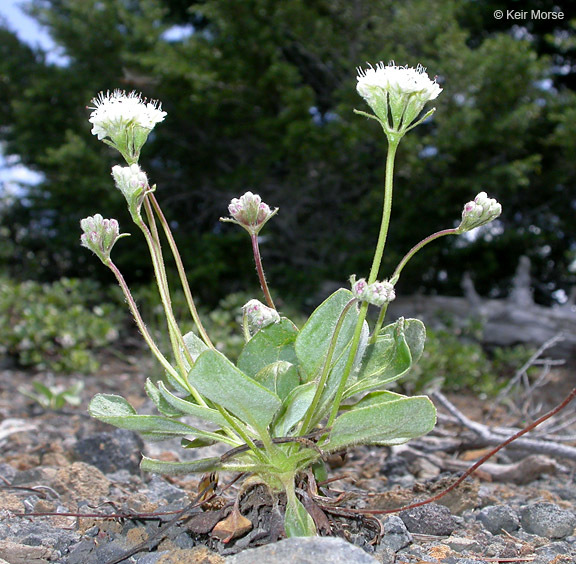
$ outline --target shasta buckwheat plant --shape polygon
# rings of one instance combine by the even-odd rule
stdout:
[[[434,113],[434,108],[421,115],[426,103],[437,98],[443,89],[420,68],[381,64],[358,72],[356,88],[375,114],[359,113],[380,122],[388,141],[382,220],[371,269],[364,279],[351,276],[351,289],[341,288],[324,301],[301,328],[277,311],[265,277],[259,250],[258,234],[277,212],[250,191],[229,203],[227,220],[248,231],[265,304],[254,298],[242,307],[245,344],[236,365],[215,348],[201,322],[172,233],[146,175],[138,163],[140,152],[150,132],[166,115],[157,101],[148,102],[135,93],[101,93],[93,102],[92,133],[121,153],[128,166],[113,166],[113,181],[125,197],[132,219],[147,241],[166,320],[172,351],[161,351],[150,335],[122,275],[110,257],[113,246],[123,235],[116,220],[96,214],[81,221],[83,243],[116,275],[141,334],[164,369],[167,378],[157,382],[149,380],[144,384],[160,415],[140,415],[123,397],[100,393],[93,398],[88,409],[93,417],[124,429],[134,430],[152,441],[181,436],[183,448],[200,448],[220,442],[230,446],[226,454],[181,463],[142,458],[142,469],[167,474],[227,471],[249,473],[274,490],[286,494],[285,531],[288,536],[315,535],[317,526],[298,496],[297,487],[307,469],[308,481],[323,475],[325,455],[359,444],[396,445],[429,432],[435,426],[436,410],[427,396],[408,397],[385,390],[386,386],[408,372],[424,350],[425,328],[419,320],[402,318],[384,326],[387,305],[395,298],[395,286],[406,263],[419,249],[440,236],[460,234],[494,220],[502,212],[499,204],[482,193],[465,205],[459,226],[434,233],[413,247],[387,280],[378,279],[391,216],[395,153],[403,136]],[[175,259],[185,296],[197,330],[183,335],[173,313],[164,262],[164,238]],[[372,329],[366,319],[370,304],[380,310]],[[197,427],[180,420],[187,415],[204,422]]]

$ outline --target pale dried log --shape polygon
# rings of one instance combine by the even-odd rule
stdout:
[[[460,424],[474,432],[482,444],[486,446],[496,446],[502,443],[505,437],[502,434],[496,433],[486,425],[473,421],[467,417],[459,410],[440,392],[433,392],[432,397],[457,419]],[[551,440],[535,439],[531,439],[520,437],[505,448],[512,450],[521,450],[563,458],[571,460],[576,460],[576,448],[568,445],[563,445]]]

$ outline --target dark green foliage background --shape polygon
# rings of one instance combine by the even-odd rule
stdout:
[[[398,291],[405,293],[421,290],[458,295],[462,273],[471,270],[480,293],[504,294],[521,253],[532,257],[538,300],[549,303],[553,290],[568,289],[575,279],[568,267],[575,257],[576,116],[574,15],[566,11],[562,20],[495,20],[494,9],[554,10],[553,2],[539,1],[498,3],[469,1],[317,0],[32,0],[29,10],[45,25],[70,62],[65,67],[47,64],[43,55],[22,44],[9,29],[0,28],[0,137],[6,154],[18,154],[25,165],[44,174],[45,180],[2,212],[3,264],[14,277],[52,279],[62,276],[94,276],[110,281],[111,274],[79,244],[79,219],[98,212],[119,219],[122,229],[136,235],[117,244],[113,256],[130,281],[148,281],[151,274],[144,243],[131,225],[120,193],[114,189],[109,169],[120,158],[90,134],[87,105],[98,90],[134,89],[161,101],[168,115],[151,136],[141,160],[174,227],[194,289],[209,303],[254,282],[248,238],[232,226],[218,223],[230,199],[250,189],[281,210],[265,231],[262,250],[270,283],[286,296],[301,298],[316,291],[322,280],[345,282],[349,274],[367,275],[380,219],[385,139],[377,124],[353,113],[353,108],[368,110],[355,90],[356,66],[393,59],[400,64],[423,64],[443,87],[434,118],[404,139],[398,158],[392,228],[381,277],[388,276],[401,256],[422,237],[457,223],[464,203],[483,190],[503,203],[502,232],[467,245],[448,238],[422,252],[404,272]],[[195,32],[178,41],[163,38],[172,26],[186,26]]]

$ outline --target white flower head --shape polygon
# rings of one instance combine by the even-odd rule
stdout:
[[[110,253],[112,248],[118,239],[129,234],[120,234],[118,221],[115,219],[105,219],[99,214],[95,214],[94,216],[90,216],[81,220],[80,224],[83,231],[81,238],[81,245],[91,250],[105,263],[110,257]]]
[[[247,322],[248,327],[251,333],[253,333],[273,323],[276,323],[280,321],[280,316],[276,310],[265,305],[256,299],[252,299],[245,304],[242,309]]]
[[[495,199],[489,198],[485,192],[480,192],[473,200],[465,204],[462,213],[462,219],[460,224],[457,229],[461,233],[469,231],[475,228],[489,223],[501,215],[502,207],[500,203]]]
[[[127,93],[118,89],[111,92],[101,93],[92,100],[92,110],[89,120],[93,125],[92,132],[100,140],[110,139],[108,143],[118,149],[125,157],[130,164],[137,162],[140,150],[155,125],[163,120],[166,115],[158,101],[143,99],[139,93],[133,92]]]
[[[393,61],[386,65],[381,62],[377,64],[375,68],[371,66],[366,69],[358,68],[357,91],[363,97],[373,110],[387,132],[405,132],[420,113],[427,102],[436,99],[442,90],[435,80],[429,78],[425,68],[419,65],[415,68],[404,66],[397,66]],[[422,120],[432,113],[432,109]],[[390,124],[390,114],[393,120]]]
[[[227,208],[232,218],[221,218],[221,221],[236,223],[244,228],[251,234],[256,234],[260,231],[267,221],[277,213],[278,208],[271,210],[268,204],[264,203],[259,195],[248,191],[239,198],[233,198]]]

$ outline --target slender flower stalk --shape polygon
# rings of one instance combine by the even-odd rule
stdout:
[[[270,308],[276,309],[267,282],[263,268],[259,247],[258,234],[251,234],[251,240],[254,259],[257,272],[261,288],[267,303]]]
[[[112,260],[109,258],[105,261],[105,265],[112,271],[118,282],[122,290],[128,305],[140,332],[151,350],[160,363],[164,368],[180,385],[189,390],[191,394],[197,393],[179,373],[170,363],[162,353],[154,341],[147,328],[141,316],[136,303],[122,274]]]
[[[186,275],[182,260],[169,225],[153,193],[149,193],[149,199],[161,224],[173,255],[189,310],[198,330],[200,336],[208,347],[215,348],[209,337],[207,332],[202,323],[196,307]]]
[[[356,303],[356,299],[351,299],[344,307],[337,321],[329,346],[312,402],[307,410],[302,424],[301,433],[303,435],[309,432],[311,425],[326,384],[331,369],[332,361],[338,338],[346,316],[352,306]],[[355,356],[350,355],[354,359]],[[332,425],[329,422],[328,426]]]
[[[383,213],[375,252],[367,284],[372,284],[377,280],[388,234],[392,206],[393,190],[394,164],[398,145],[405,134],[429,117],[435,110],[430,110],[421,118],[417,119],[427,102],[436,99],[442,90],[436,82],[429,79],[424,68],[419,65],[416,69],[398,66],[392,62],[386,66],[380,62],[376,67],[365,70],[359,69],[357,80],[357,91],[374,111],[374,115],[357,111],[355,112],[377,120],[381,125],[388,139],[388,148],[386,162]],[[367,315],[368,303],[362,302],[347,362],[334,399],[327,426],[331,426],[337,416],[346,383],[350,375],[359,346],[363,325]]]
[[[452,229],[447,229],[439,231],[427,237],[418,243],[405,255],[396,268],[390,280],[391,284],[396,284],[403,269],[412,257],[427,244],[441,237],[449,235],[457,235],[460,233],[456,227]]]
[[[154,217],[153,211],[148,200],[144,199],[144,205],[149,224],[149,227],[141,218],[135,221],[142,231],[147,241],[153,263],[156,281],[167,322],[170,339],[174,357],[181,373],[184,374],[187,372],[183,359],[183,354],[185,355],[189,366],[193,366],[193,360],[184,342],[183,337],[174,315],[171,303],[171,299],[164,262],[162,249],[158,231]]]
[[[231,218],[220,218],[220,221],[234,223],[240,226],[250,234],[253,253],[257,272],[262,290],[264,294],[268,306],[275,309],[275,306],[264,273],[259,247],[258,235],[266,223],[278,212],[278,207],[273,210],[267,204],[263,202],[260,196],[249,191],[239,198],[233,198],[228,207]]]
[[[392,139],[388,137],[389,141],[386,165],[383,212],[380,229],[374,257],[368,280],[368,284],[374,283],[378,275],[385,246],[389,227],[392,204],[394,162],[397,149],[400,139]],[[351,348],[345,368],[334,399],[330,415],[327,424],[328,428],[332,425],[337,415],[347,381],[350,375],[358,349],[362,332],[362,328],[368,311],[368,302],[362,302],[359,313],[359,315],[352,341]]]

